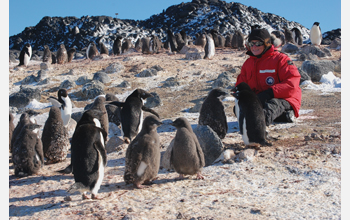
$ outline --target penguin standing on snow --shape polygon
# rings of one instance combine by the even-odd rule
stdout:
[[[319,25],[320,24],[319,22],[315,22],[312,27],[310,32],[310,36],[311,44],[316,45],[320,45],[322,41],[322,34],[321,29]]]
[[[49,116],[45,123],[43,130],[41,139],[43,147],[43,151],[44,155],[47,160],[46,164],[51,164],[55,163],[60,162],[66,159],[70,145],[68,133],[68,129],[64,127],[60,109],[58,107],[52,106],[49,112]]]
[[[23,48],[20,53],[19,60],[20,62],[18,66],[22,66],[23,65],[27,67],[31,58],[32,54],[32,48],[30,44],[28,42]]]
[[[129,144],[141,129],[142,127],[143,111],[147,111],[159,117],[157,113],[151,109],[148,108],[143,105],[143,101],[149,97],[153,97],[151,94],[142,89],[137,89],[127,97],[124,103],[116,101],[108,104],[116,105],[121,108],[120,115],[121,113],[121,123],[124,140],[124,142]]]
[[[160,164],[160,143],[159,136],[157,132],[157,127],[161,125],[162,123],[158,118],[153,115],[145,117],[141,131],[130,144],[127,149],[125,159],[125,164],[124,181],[128,184],[132,183],[138,188],[143,188],[142,183],[148,183],[155,179],[158,173]]]
[[[174,144],[171,153],[170,161],[176,172],[180,174],[179,179],[183,179],[185,175],[192,175],[197,174],[197,179],[205,179],[201,174],[201,170],[205,165],[205,161],[204,154],[197,138],[197,137],[193,131],[190,124],[186,118],[182,117],[176,119],[176,120],[170,124],[175,127],[176,127],[177,131],[174,140]]]
[[[221,139],[223,139],[227,133],[228,127],[227,121],[224,109],[224,106],[219,97],[227,95],[227,93],[220,88],[216,88],[209,92],[208,96],[205,99],[201,107],[198,122],[199,125],[207,125],[213,129],[218,135]]]
[[[72,104],[70,99],[68,95],[68,93],[66,89],[59,89],[58,92],[58,98],[51,96],[47,99],[52,103],[53,106],[60,108],[61,112],[61,116],[63,121],[64,126],[67,127],[71,117],[72,111]]]
[[[242,135],[243,140],[246,145],[256,144],[266,144],[265,137],[266,139],[266,126],[264,113],[263,108],[259,99],[257,96],[245,82],[242,82],[231,91],[233,91],[232,95],[236,98],[235,105],[236,116],[238,120],[239,124],[240,132]]]
[[[42,126],[35,124],[31,123],[24,125],[14,143],[13,142],[12,155],[12,159],[14,166],[16,176],[21,177],[29,176],[35,174],[37,174],[43,165],[44,161],[43,153],[42,148],[42,144],[40,139],[38,136],[38,129]]]
[[[204,50],[205,48],[205,54],[204,59],[212,59],[214,57],[215,53],[215,46],[214,41],[211,34],[209,32],[206,36],[206,44]]]
[[[86,192],[90,191],[92,195],[90,199],[100,199],[97,195],[103,180],[104,174],[104,169],[107,163],[107,155],[105,147],[105,143],[107,135],[97,118],[107,113],[95,110],[86,110],[80,120],[72,137],[71,144],[71,162],[73,167],[73,171],[75,183],[67,191],[71,193],[78,191],[82,193],[82,199],[89,199]]]

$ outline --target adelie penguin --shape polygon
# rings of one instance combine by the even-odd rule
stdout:
[[[42,144],[40,139],[38,136],[38,129],[42,126],[35,124],[30,123],[25,125],[24,125],[13,144],[12,153],[12,159],[14,166],[16,176],[21,177],[29,176],[35,174],[37,174],[43,165],[44,161],[43,153],[42,148]]]
[[[322,41],[322,34],[321,29],[319,25],[321,23],[317,22],[314,22],[314,23],[310,31],[310,36],[311,44],[316,45],[320,45]]]
[[[170,161],[175,170],[179,175],[178,179],[183,179],[185,175],[197,175],[197,179],[205,179],[201,174],[201,170],[205,165],[205,159],[204,154],[197,138],[191,127],[191,125],[185,117],[180,117],[170,124],[175,127],[176,127],[177,131],[174,140],[173,149],[172,147]]]
[[[227,94],[223,89],[217,88],[211,91],[205,99],[201,107],[198,122],[199,125],[207,125],[213,129],[221,139],[225,138],[228,128],[228,126],[223,104],[220,99],[220,97],[224,96],[228,95]]]
[[[117,101],[109,103],[110,104],[115,105],[121,108],[120,114],[121,118],[122,133],[125,143],[129,144],[141,129],[142,127],[143,111],[147,111],[159,117],[159,115],[153,110],[144,106],[144,100],[152,96],[151,94],[142,89],[137,89],[129,95],[124,102],[119,102]]]
[[[64,126],[67,127],[69,122],[71,118],[72,110],[72,104],[70,99],[68,95],[68,93],[66,89],[59,89],[58,92],[58,98],[51,96],[47,99],[51,102],[53,106],[58,107],[61,111],[61,115],[63,122]]]
[[[90,60],[92,60],[94,57],[99,55],[99,52],[97,48],[95,43],[94,42],[90,42],[90,43],[86,51],[86,58]]]
[[[132,183],[138,188],[144,188],[143,184],[151,183],[150,182],[155,179],[158,173],[160,164],[160,143],[159,136],[157,132],[157,127],[163,123],[159,119],[153,115],[150,115],[145,118],[142,128],[140,132],[130,144],[127,149],[125,159],[125,164],[124,181],[128,184]]]
[[[271,145],[266,142],[266,126],[264,113],[263,108],[259,99],[257,96],[245,82],[242,82],[233,89],[231,94],[236,98],[235,105],[235,113],[239,123],[239,128],[245,145],[252,145],[256,144],[267,145]]]
[[[215,44],[211,34],[209,32],[206,36],[206,37],[205,54],[204,59],[212,59],[214,57],[215,53]]]
[[[82,199],[89,199],[86,192],[91,192],[91,199],[100,199],[98,196],[98,191],[102,183],[104,175],[104,169],[107,163],[107,155],[105,145],[107,134],[101,127],[101,125],[98,119],[102,114],[106,114],[107,113],[96,110],[87,110],[83,115],[79,122],[72,137],[71,144],[71,162],[73,167],[73,171],[75,183],[67,191],[71,193],[78,191],[82,193]]]
[[[20,66],[25,65],[23,66],[27,67],[32,56],[32,48],[30,44],[28,42],[23,48],[20,53],[19,59],[19,63],[20,62],[18,66]]]
[[[57,51],[57,64],[65,64],[68,60],[68,54],[64,44],[61,44],[59,49]]]

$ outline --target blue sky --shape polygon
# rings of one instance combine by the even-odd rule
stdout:
[[[9,0],[9,36],[15,35],[23,31],[25,27],[34,26],[45,16],[58,17],[73,16],[79,18],[86,15],[92,16],[105,15],[115,17],[115,13],[118,13],[118,18],[125,19],[144,20],[155,14],[161,13],[165,9],[172,5],[180,4],[182,2],[190,2],[191,0],[186,1],[178,0],[98,0],[86,0],[82,1],[66,0]],[[234,2],[239,2],[245,5],[254,7],[266,13],[269,12],[283,17],[288,20],[297,22],[310,29],[315,21],[319,21],[322,32],[330,31],[334,29],[341,28],[341,0],[330,1],[328,0],[293,0],[289,1],[273,0],[243,0]]]

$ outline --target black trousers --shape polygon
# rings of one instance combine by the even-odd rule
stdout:
[[[286,112],[292,110],[293,112],[293,109],[289,103],[286,100],[282,99],[273,98],[267,101],[266,101],[263,107],[265,116],[266,126],[270,125],[273,121],[278,122],[289,122],[286,116]]]
[[[293,109],[289,103],[286,100],[282,99],[273,98],[271,99],[266,101],[263,106],[265,117],[266,126],[269,126],[273,121],[278,122],[289,122],[286,116],[287,111],[293,110]],[[233,111],[235,115],[235,105]]]

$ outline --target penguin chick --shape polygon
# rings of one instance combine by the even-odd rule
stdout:
[[[86,194],[89,190],[92,194],[91,199],[100,199],[97,195],[103,180],[104,174],[104,169],[107,163],[107,156],[105,146],[106,136],[107,138],[106,132],[101,128],[101,124],[97,118],[107,113],[96,110],[87,110],[79,121],[76,128],[71,141],[71,163],[72,165],[75,183],[67,191],[71,193],[78,191],[82,193],[82,199],[88,199]]]
[[[157,127],[161,125],[162,123],[158,118],[153,115],[145,117],[141,131],[130,144],[127,149],[125,159],[125,164],[124,181],[128,184],[132,183],[138,188],[143,188],[142,183],[148,183],[155,179],[158,173],[160,164],[160,143],[159,136],[157,132]]]
[[[21,177],[29,176],[35,174],[37,174],[43,165],[44,161],[43,153],[42,148],[42,144],[40,139],[38,136],[38,129],[42,125],[33,124],[29,123],[29,124],[24,125],[15,141],[13,145],[12,154],[12,158],[14,166],[16,176]]]
[[[68,133],[67,128],[64,127],[63,122],[61,115],[60,109],[58,107],[52,106],[50,110],[48,119],[46,121],[43,130],[41,139],[43,146],[43,151],[44,155],[47,160],[46,164],[50,164],[60,162],[66,159],[70,145]]]
[[[204,177],[200,174],[201,170],[205,165],[205,160],[203,152],[201,147],[196,136],[193,131],[189,122],[183,117],[180,117],[170,124],[175,127],[176,127],[177,131],[174,140],[174,144],[172,149],[170,161],[176,172],[180,174],[179,179],[183,179],[185,175],[192,175],[197,174],[197,179],[204,179]]]
[[[213,129],[218,135],[221,139],[225,138],[228,128],[227,121],[224,109],[224,106],[219,97],[227,95],[227,93],[223,90],[219,88],[218,88],[211,90],[207,97],[205,99],[201,107],[198,122],[199,125],[207,125]]]

